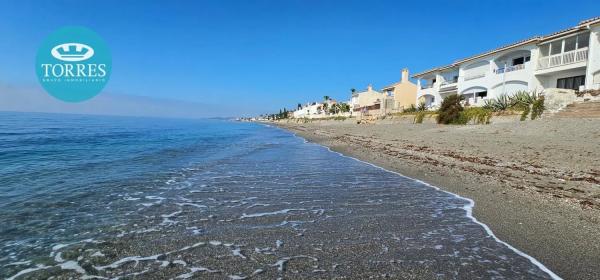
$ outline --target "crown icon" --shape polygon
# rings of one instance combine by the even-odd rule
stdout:
[[[51,51],[52,56],[59,60],[68,61],[80,61],[85,60],[91,58],[94,54],[94,50],[89,46],[84,44],[78,43],[66,43],[55,46]]]
[[[86,48],[81,48],[80,46],[72,45],[68,45],[67,48],[63,47],[57,50],[61,57],[80,57],[78,58],[84,57],[84,56],[89,50]]]

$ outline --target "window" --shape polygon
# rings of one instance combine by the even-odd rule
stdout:
[[[588,47],[589,43],[589,41],[590,33],[582,33],[584,34],[579,34],[577,37],[578,44],[577,48],[579,49],[583,48]]]
[[[518,65],[524,64],[524,59],[525,59],[524,57],[521,57],[513,59],[512,64],[513,66]]]
[[[557,41],[550,43],[550,55],[554,55],[559,54],[562,52],[562,40],[558,40],[560,41]]]
[[[540,51],[541,57],[545,57],[549,55],[549,44],[544,45],[540,46]]]
[[[574,36],[565,39],[564,52],[572,51],[576,49],[577,37],[578,36]]]
[[[581,75],[583,76],[577,76],[558,79],[557,80],[557,88],[569,89],[578,90],[581,85],[585,85],[585,75]]]
[[[526,56],[525,58],[525,62],[529,62],[531,58],[530,56]]]
[[[487,91],[482,91],[484,92],[477,92],[476,95],[477,98],[482,98],[487,97]]]

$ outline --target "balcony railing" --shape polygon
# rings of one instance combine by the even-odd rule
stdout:
[[[496,69],[495,72],[496,74],[500,74],[515,71],[520,70],[525,68],[525,64],[518,64],[520,65],[509,66]]]
[[[558,54],[539,58],[538,63],[538,70],[570,64],[579,62],[586,61],[588,56],[588,47]]]
[[[485,77],[485,73],[478,73],[480,74],[475,74],[465,75],[465,76],[464,80],[466,81],[480,78]]]
[[[440,84],[441,87],[443,87],[456,84],[459,81],[456,79],[452,79],[454,80],[445,81]]]

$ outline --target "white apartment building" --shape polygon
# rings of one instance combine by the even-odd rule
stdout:
[[[443,98],[451,94],[461,94],[470,105],[479,106],[483,105],[485,99],[498,97],[503,94],[512,94],[519,90],[534,91],[541,91],[551,88],[559,88],[577,90],[596,89],[600,88],[600,17],[582,21],[577,26],[545,36],[538,36],[457,61],[449,65],[435,68],[413,75],[417,79],[417,103],[424,102],[429,107],[439,107]]]
[[[334,99],[330,99],[321,103],[319,102],[308,103],[301,106],[291,113],[294,118],[307,118],[311,119],[318,118],[325,118],[330,116],[328,109],[332,107],[333,105],[338,103]],[[345,115],[343,114],[337,114],[340,115]]]
[[[308,103],[299,108],[292,113],[294,118],[315,118],[319,116],[324,115],[324,113],[322,109],[323,105],[322,103],[315,102],[313,103]]]

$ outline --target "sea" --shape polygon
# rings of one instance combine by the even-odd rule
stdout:
[[[0,112],[0,278],[7,279],[353,279],[380,278],[405,279],[550,279],[558,277],[537,260],[495,237],[488,227],[474,219],[471,213],[473,202],[425,183],[340,154],[271,125],[218,119],[179,119]]]

